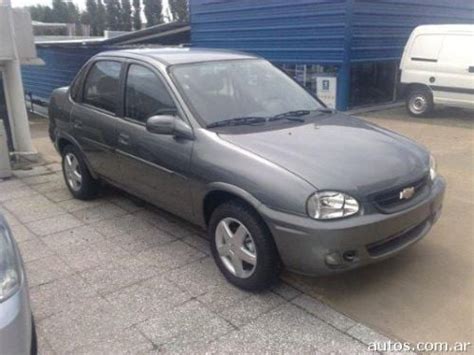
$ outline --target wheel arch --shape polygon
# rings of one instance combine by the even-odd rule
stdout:
[[[85,155],[83,154],[79,144],[74,138],[68,135],[59,134],[56,136],[56,140],[55,145],[57,150],[61,156],[64,149],[67,145],[72,145],[82,153],[82,157],[92,177],[96,179],[98,178],[97,174],[93,171],[89,162]]]
[[[259,211],[258,213],[259,208],[262,204],[258,199],[246,191],[234,185],[223,183],[213,183],[208,186],[208,189],[203,198],[201,208],[201,213],[203,225],[207,227],[213,211],[221,204],[231,200],[238,200],[244,203],[250,207],[261,217]]]
[[[210,185],[210,188],[205,195],[202,204],[202,214],[203,226],[207,229],[211,217],[214,210],[223,203],[233,200],[236,200],[243,203],[253,211],[262,223],[262,224],[267,230],[276,251],[280,263],[283,264],[277,244],[271,230],[259,210],[263,203],[261,202],[251,194],[244,190],[236,186],[224,183],[215,183]]]
[[[410,93],[411,92],[415,90],[424,90],[428,91],[433,97],[433,92],[430,86],[426,84],[420,83],[407,83],[405,87],[405,96],[408,97]]]

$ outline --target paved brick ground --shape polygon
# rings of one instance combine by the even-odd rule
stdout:
[[[214,264],[203,232],[164,212],[132,200],[120,192],[108,188],[96,201],[84,202],[72,199],[63,182],[59,164],[52,164],[25,171],[17,171],[15,178],[0,183],[0,210],[10,223],[25,261],[39,337],[40,354],[107,354],[173,352],[189,353],[256,352],[323,353],[366,353],[369,342],[388,340],[383,336],[335,311],[317,300],[283,283],[271,291],[258,294],[247,293],[233,287],[224,280]]]

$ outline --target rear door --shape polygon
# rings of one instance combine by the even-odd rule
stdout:
[[[154,68],[138,62],[130,62],[126,73],[124,87],[124,117],[117,123],[117,154],[120,158],[121,172],[121,184],[134,193],[168,210],[184,217],[188,216],[192,213],[188,179],[193,142],[190,140],[177,138],[170,135],[161,135],[148,132],[145,125],[148,118],[155,115],[165,114],[180,116],[179,111],[163,78]]]
[[[474,106],[474,35],[464,34],[447,34],[444,37],[437,64],[435,82],[431,84],[436,103],[470,108]]]
[[[119,173],[119,164],[114,153],[117,139],[116,134],[117,111],[118,109],[121,77],[123,63],[119,60],[111,59],[101,59],[91,64],[86,76],[80,97],[79,102],[75,103],[71,112],[71,119],[74,134],[91,166],[95,172],[114,181]]]
[[[428,86],[432,84],[431,82],[436,75],[438,59],[443,40],[443,36],[439,34],[418,34],[413,40],[411,47],[406,49],[407,53],[404,53],[402,65],[402,73],[401,82],[404,83],[409,84],[413,83],[424,84]]]

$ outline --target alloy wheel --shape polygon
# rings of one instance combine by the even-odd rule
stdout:
[[[215,239],[217,251],[223,264],[228,271],[235,276],[241,278],[248,278],[254,273],[257,263],[257,253],[255,243],[250,232],[241,222],[236,219],[228,217],[221,220],[218,224],[215,231]]]
[[[73,191],[80,191],[82,184],[82,176],[79,163],[77,157],[72,153],[67,153],[64,158],[64,167],[66,179],[69,186]]]

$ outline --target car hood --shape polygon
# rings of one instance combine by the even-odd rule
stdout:
[[[429,173],[429,154],[427,150],[407,138],[357,118],[338,113],[316,117],[313,121],[300,125],[284,121],[274,123],[273,129],[259,130],[251,130],[247,128],[239,132],[229,130],[218,134],[221,138],[283,167],[302,178],[320,190],[337,190],[347,192],[361,199],[372,193],[412,183]]]

